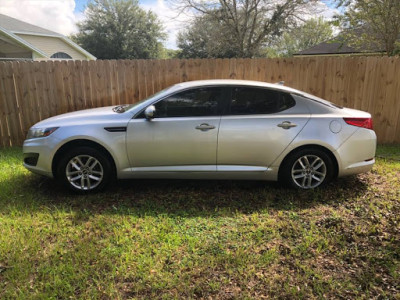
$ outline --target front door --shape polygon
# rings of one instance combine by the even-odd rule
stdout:
[[[201,88],[194,88],[171,95],[154,104],[155,108],[155,114],[153,119],[147,120],[143,113],[129,122],[127,132],[127,144],[130,163],[134,171],[152,171],[156,172],[165,171],[216,171],[217,139],[224,99],[223,88],[219,87],[205,87]]]

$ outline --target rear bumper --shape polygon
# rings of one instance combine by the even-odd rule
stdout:
[[[339,176],[344,176],[353,175],[370,171],[375,163],[375,159],[373,159],[373,160],[361,162],[356,163],[348,166],[344,169],[339,172]]]
[[[371,170],[375,162],[375,156],[377,139],[374,131],[362,128],[360,128],[344,143],[337,149],[337,156],[340,157],[338,177],[357,174],[367,172]]]

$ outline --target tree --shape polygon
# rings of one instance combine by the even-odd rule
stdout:
[[[170,59],[179,58],[179,55],[180,51],[175,49],[173,49],[163,48],[160,52],[159,59]]]
[[[229,30],[226,30],[224,24],[208,15],[203,15],[195,18],[187,29],[179,32],[177,38],[177,45],[180,50],[178,54],[178,58],[228,58],[240,56],[240,50],[235,46],[230,44],[230,40],[234,38],[228,35]]]
[[[86,12],[86,19],[82,22],[78,24],[79,32],[72,38],[82,47],[100,59],[115,59],[154,58],[158,57],[162,48],[162,41],[165,37],[161,23],[152,12],[147,12],[139,7],[137,0],[94,0],[88,4]]]
[[[338,5],[343,6],[346,10],[343,16],[338,16],[338,19],[343,29],[343,35],[349,44],[357,48],[362,45],[376,48],[385,49],[388,55],[394,55],[398,49],[398,40],[400,36],[400,0],[338,0]]]
[[[180,10],[194,12],[198,18],[207,18],[206,27],[207,33],[199,34],[201,20],[193,23],[192,27],[181,35],[180,46],[187,46],[199,44],[204,49],[216,48],[212,44],[220,43],[219,48],[228,48],[232,50],[232,54],[236,57],[252,57],[260,55],[262,47],[271,42],[276,36],[280,36],[287,28],[294,25],[301,20],[305,13],[309,13],[312,8],[310,4],[318,2],[317,0],[207,0],[171,0]],[[216,37],[222,38],[220,40],[209,41]],[[195,50],[193,46],[191,50]]]
[[[333,38],[333,32],[331,24],[323,19],[324,18],[321,17],[308,20],[305,23],[286,32],[281,36],[274,47],[276,53],[280,56],[291,56],[295,53],[312,47],[318,44]]]

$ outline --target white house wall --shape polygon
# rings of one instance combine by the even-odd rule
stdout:
[[[63,52],[69,55],[76,60],[85,60],[88,58],[80,52],[75,49],[60,38],[56,37],[42,36],[38,36],[23,34],[15,34],[35,47],[41,50],[45,53],[50,57],[54,54],[58,52]]]

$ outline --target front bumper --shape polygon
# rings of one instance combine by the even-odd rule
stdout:
[[[24,159],[23,166],[30,171],[37,174],[42,175],[53,178],[52,165],[52,161],[54,154],[55,145],[57,144],[57,140],[50,136],[48,137],[40,138],[25,140],[23,145],[23,149]]]

